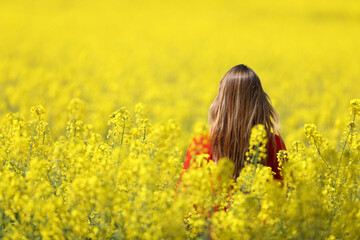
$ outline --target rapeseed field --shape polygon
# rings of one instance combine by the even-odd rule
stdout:
[[[39,0],[30,2],[14,0],[0,3],[0,238],[13,239],[358,239],[360,235],[360,138],[358,133],[360,113],[360,30],[360,3],[354,0],[340,1],[263,1],[198,0],[150,1]],[[197,155],[195,164],[184,174],[180,187],[176,188],[187,149],[192,139],[200,134],[208,134],[207,116],[210,105],[216,96],[221,78],[231,67],[242,62],[257,72],[280,117],[282,134],[288,150],[279,152],[278,159],[289,159],[281,167],[283,186],[272,178],[271,168],[258,164],[264,157],[263,146],[267,140],[261,125],[253,127],[250,160],[235,183],[227,179],[233,165],[225,159],[216,163],[206,161],[207,154]],[[215,204],[220,211],[214,211]]]

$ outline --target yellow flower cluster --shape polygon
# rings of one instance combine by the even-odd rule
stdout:
[[[287,161],[287,152],[284,150],[280,150],[277,154],[278,166],[279,171],[280,169],[280,175],[283,176],[282,170],[283,166],[283,163]]]
[[[256,164],[259,163],[263,163],[264,165],[266,158],[267,160],[267,145],[268,141],[267,134],[265,129],[265,125],[259,124],[254,126],[251,130],[251,132],[249,144],[249,149],[246,153],[246,158],[247,162]]]
[[[133,113],[122,107],[109,116],[110,125],[108,137],[104,138],[85,125],[78,125],[77,134],[71,133],[54,141],[47,126],[44,108],[39,105],[31,108],[32,118],[27,120],[19,114],[10,113],[2,117],[0,126],[1,142],[0,197],[1,237],[9,239],[30,238],[61,239],[73,238],[158,239],[164,238],[175,239],[210,237],[217,239],[233,239],[239,236],[245,239],[263,238],[281,239],[285,238],[342,237],[356,238],[360,224],[358,215],[360,211],[358,186],[359,182],[359,149],[350,147],[350,140],[342,148],[346,151],[336,157],[330,154],[317,157],[307,153],[303,143],[294,141],[292,151],[279,151],[278,156],[283,180],[281,184],[273,179],[271,168],[259,163],[265,155],[266,137],[264,126],[258,125],[253,128],[250,143],[251,162],[242,169],[239,177],[234,181],[231,177],[234,164],[225,158],[216,162],[208,160],[208,154],[198,154],[178,186],[175,190],[181,167],[179,146],[177,142],[180,132],[177,122],[171,119],[167,123],[152,125],[146,114],[144,104],[137,104]],[[305,125],[305,132],[311,143],[323,150],[326,139],[318,133],[314,125]],[[77,99],[70,102],[68,113],[74,114],[78,110]],[[351,138],[358,139],[357,131],[352,131]]]
[[[351,113],[354,115],[360,115],[360,99],[354,99],[350,101],[350,105]]]
[[[33,117],[27,122],[20,115],[8,114],[1,120],[1,177],[0,186],[1,238],[16,239],[26,237],[52,239],[83,238],[139,238],[150,239],[168,236],[186,236],[181,224],[182,213],[173,202],[174,188],[180,168],[180,155],[175,143],[178,137],[176,133],[177,123],[171,120],[164,125],[156,125],[153,132],[150,128],[151,124],[144,114],[143,107],[140,103],[136,107],[134,116],[127,110],[117,111],[111,116],[109,122],[114,123],[109,132],[112,137],[104,140],[102,136],[81,124],[67,132],[67,137],[61,137],[57,140],[52,139],[49,131],[43,131],[47,124],[43,115],[46,111],[40,106],[32,107]],[[77,104],[72,100],[69,105],[69,114],[78,111]],[[123,130],[125,125],[113,120],[114,115],[122,122],[126,115],[128,131]],[[115,133],[123,133],[128,141],[118,144],[122,140]],[[164,222],[171,217],[174,222]]]
[[[324,138],[317,130],[316,126],[313,124],[305,124],[304,127],[305,134],[306,136],[310,141],[313,145],[319,144],[320,145],[324,143]]]

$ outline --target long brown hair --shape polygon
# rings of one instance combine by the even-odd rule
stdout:
[[[232,67],[224,76],[220,82],[218,94],[211,105],[209,111],[209,124],[211,131],[211,149],[213,158],[216,162],[221,158],[225,157],[234,162],[234,167],[233,178],[235,179],[239,176],[240,170],[244,167],[245,159],[245,154],[249,147],[249,143],[251,128],[257,124],[264,124],[269,140],[275,145],[275,136],[272,132],[277,133],[280,137],[280,126],[278,114],[271,104],[271,100],[263,89],[259,78],[255,72],[250,68],[242,64]]]

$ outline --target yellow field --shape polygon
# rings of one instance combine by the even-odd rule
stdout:
[[[356,239],[360,233],[359,181],[360,157],[359,138],[357,134],[360,102],[355,100],[349,110],[349,101],[360,98],[360,1],[355,1],[207,1],[80,1],[29,1],[0,1],[0,167],[0,238],[69,239],[102,238],[125,239],[183,239],[209,236],[207,226],[211,226],[211,236],[217,239],[285,239]],[[283,167],[290,193],[272,181],[265,183],[264,179],[272,179],[268,168],[251,163],[244,171],[236,186],[249,192],[236,191],[231,211],[215,212],[211,221],[200,214],[194,214],[193,202],[209,211],[214,202],[226,203],[224,193],[231,183],[217,186],[218,194],[212,194],[208,179],[215,174],[226,175],[227,164],[217,166],[210,163],[207,168],[190,171],[184,182],[190,183],[182,198],[172,199],[190,139],[207,129],[207,116],[210,105],[216,96],[221,78],[231,67],[242,62],[257,72],[280,117],[283,137],[288,148],[289,163]]]

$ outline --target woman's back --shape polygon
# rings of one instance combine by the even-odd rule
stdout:
[[[208,163],[210,160],[214,161],[211,150],[210,134],[199,134],[193,138],[190,144],[186,153],[183,169],[179,179],[178,184],[181,182],[181,177],[184,172],[190,167],[191,162],[195,161],[195,156],[201,154],[209,154],[209,158],[207,159]],[[275,173],[274,178],[280,180],[282,179],[280,172],[278,168],[278,163],[276,155],[280,150],[286,150],[286,146],[281,137],[275,134],[275,139],[276,145],[274,149],[274,144],[271,144],[271,141],[268,142],[267,153],[268,153],[267,162],[267,166],[271,167],[273,172]]]

